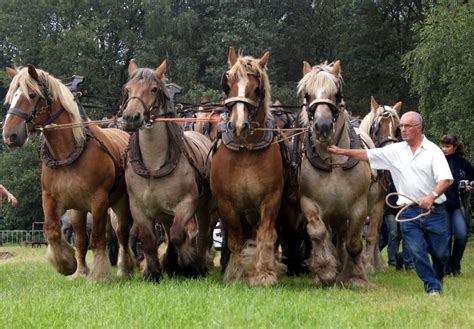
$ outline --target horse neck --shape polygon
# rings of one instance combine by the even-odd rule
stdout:
[[[156,122],[152,128],[144,128],[139,131],[139,144],[141,156],[144,163],[147,168],[152,171],[157,170],[165,164],[167,160],[170,138],[168,131],[167,124],[164,122]]]
[[[45,130],[44,135],[45,141],[50,153],[55,159],[59,160],[63,160],[67,158],[76,147],[76,143],[72,128],[65,128],[67,129],[49,130]],[[72,123],[71,119],[69,115],[65,110],[53,123],[58,125]],[[53,115],[62,109],[62,105],[58,102],[53,102],[51,114]]]

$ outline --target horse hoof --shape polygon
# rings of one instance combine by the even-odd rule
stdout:
[[[80,271],[78,269],[74,274],[70,275],[67,276],[67,279],[72,281],[73,280],[79,279],[83,279],[87,278],[89,271],[88,269]]]
[[[249,285],[254,286],[269,287],[275,285],[277,282],[277,278],[276,274],[272,273],[261,273],[249,278],[248,283]]]
[[[161,281],[162,275],[160,271],[156,270],[145,269],[143,273],[143,277],[145,281],[148,281],[158,283]]]
[[[352,277],[354,278],[337,279],[337,284],[339,287],[351,289],[362,290],[368,289],[370,285],[368,281],[364,279],[356,277]]]

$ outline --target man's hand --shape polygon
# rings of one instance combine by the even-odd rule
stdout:
[[[335,145],[332,145],[328,147],[327,150],[332,153],[337,154],[344,155],[344,149],[340,148],[339,147]]]
[[[7,200],[8,198],[8,202],[11,206],[16,207],[17,203],[17,199],[11,194],[9,194]]]
[[[435,196],[434,195],[430,193],[430,194],[417,200],[417,204],[422,208],[427,210],[431,209],[433,205],[435,200]]]

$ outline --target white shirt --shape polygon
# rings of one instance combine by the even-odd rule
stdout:
[[[452,184],[453,178],[448,164],[446,158],[439,147],[423,136],[423,140],[421,145],[413,155],[409,145],[405,142],[395,143],[382,148],[371,149],[367,151],[368,159],[372,168],[377,169],[390,170],[397,192],[407,196],[415,201],[431,193],[439,181],[444,180],[449,180]],[[397,203],[399,205],[411,203],[411,201],[399,195]],[[443,193],[434,201],[439,204],[446,202],[446,197]]]

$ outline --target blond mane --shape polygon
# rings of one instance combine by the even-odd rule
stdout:
[[[339,87],[339,82],[342,81],[342,77],[340,75],[337,77],[330,72],[332,67],[333,63],[330,64],[325,63],[312,67],[312,70],[308,73],[304,75],[302,79],[298,83],[297,92],[302,98],[306,93],[314,98],[319,97],[327,97],[327,95],[334,95],[338,93]],[[316,95],[323,90],[325,96]]]
[[[60,81],[52,76],[47,72],[36,68],[39,80],[44,82],[48,89],[49,96],[53,101],[58,100],[69,115],[72,123],[77,123],[82,121],[77,105],[72,94],[66,86]],[[27,67],[20,67],[10,84],[9,89],[5,98],[5,104],[10,104],[12,101],[15,93],[18,89],[26,97],[30,99],[29,95],[32,94],[44,96],[40,86],[29,74]],[[80,126],[76,128],[72,128],[74,137],[77,145],[82,145],[84,138],[83,130]]]
[[[268,76],[266,69],[262,69],[258,63],[258,60],[253,57],[249,56],[239,56],[236,62],[228,72],[227,72],[229,79],[234,79],[238,80],[242,79],[246,79],[248,75],[252,75],[260,77],[260,82],[263,86],[265,92],[263,102],[264,111],[267,117],[271,116],[270,109],[271,92],[271,88]]]
[[[379,106],[376,111],[370,111],[363,119],[360,124],[359,129],[360,130],[369,135],[370,135],[370,131],[371,127],[378,118],[380,118],[384,113],[386,111],[390,113],[390,117],[394,126],[398,126],[400,122],[400,118],[399,117],[398,112],[391,107],[387,106]]]

